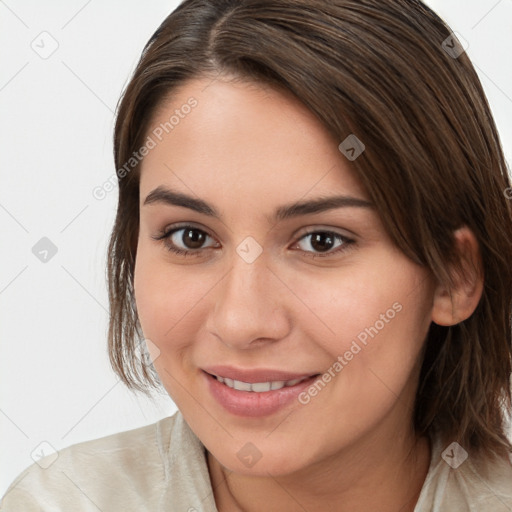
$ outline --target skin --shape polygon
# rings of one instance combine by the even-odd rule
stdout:
[[[137,308],[143,333],[160,351],[153,363],[168,393],[208,451],[207,462],[219,511],[296,511],[413,511],[430,463],[430,442],[415,435],[411,419],[425,337],[432,320],[447,326],[472,314],[481,293],[481,283],[465,282],[452,294],[435,282],[428,270],[413,263],[394,246],[374,208],[344,207],[276,222],[268,219],[277,207],[296,201],[341,194],[370,201],[335,140],[312,113],[289,93],[259,85],[226,80],[192,79],[161,105],[150,126],[162,124],[193,95],[199,103],[143,160],[140,181],[140,224],[134,283]],[[324,372],[347,351],[360,332],[373,325],[396,302],[403,307],[306,406],[297,401],[267,418],[248,418],[231,415],[212,398],[199,369],[209,364],[226,364],[241,368],[272,368],[311,374]],[[222,213],[219,220],[183,207],[156,202],[144,205],[147,195],[160,185],[203,199]],[[157,236],[177,223],[186,223],[207,234],[199,250],[180,232],[171,239],[181,248],[197,251],[188,257],[171,253]],[[305,233],[332,231],[354,240],[337,254],[338,240],[325,258]],[[254,262],[248,264],[236,251],[237,246],[250,235],[264,250]],[[245,467],[236,453],[250,441],[262,456],[252,467]],[[470,232],[462,229],[457,238],[468,250],[479,251]]]

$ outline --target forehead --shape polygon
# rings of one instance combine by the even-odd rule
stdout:
[[[194,79],[181,86],[170,98],[163,102],[151,122],[147,134],[154,139],[155,145],[144,158],[141,165],[141,201],[153,189],[163,184],[178,190],[204,198],[253,204],[278,203],[297,200],[310,195],[328,194],[336,192],[362,198],[367,197],[344,156],[338,150],[339,141],[332,136],[315,115],[290,93],[259,84],[215,79]]]

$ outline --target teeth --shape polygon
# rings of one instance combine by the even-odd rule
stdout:
[[[243,382],[241,381],[234,380],[233,383],[234,390],[235,389],[241,391],[251,391],[252,384]]]
[[[275,382],[271,382],[271,390],[275,390],[280,389],[285,385],[284,381],[273,381]]]
[[[276,381],[256,383],[248,383],[218,376],[215,376],[219,382],[223,383],[233,389],[241,391],[248,391],[260,393],[261,392],[266,392],[272,390],[277,390],[285,387],[293,386],[309,377],[307,377],[285,381]]]
[[[263,392],[270,391],[272,383],[270,382],[266,382],[264,383],[252,383],[251,386],[251,390],[255,392]]]

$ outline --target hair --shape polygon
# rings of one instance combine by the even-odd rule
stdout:
[[[419,435],[440,435],[447,443],[455,440],[478,455],[502,456],[512,450],[505,431],[511,404],[512,221],[511,202],[505,197],[511,183],[498,134],[482,85],[469,59],[444,21],[418,0],[185,0],[166,18],[148,42],[118,105],[114,137],[114,154],[119,186],[117,215],[109,243],[107,272],[111,316],[108,335],[110,361],[115,372],[130,389],[147,393],[160,385],[155,370],[136,357],[137,343],[143,337],[137,316],[133,284],[139,222],[139,164],[127,173],[118,172],[142,145],[156,110],[190,79],[226,77],[288,90],[310,109],[340,142],[353,133],[366,145],[364,153],[348,164],[364,186],[394,243],[413,261],[429,269],[437,282],[452,288],[463,257],[454,244],[454,231],[461,226],[469,227],[478,241],[485,285],[475,312],[467,319],[449,328],[432,323],[425,342],[413,414],[414,428]],[[460,56],[446,51],[458,43]]]

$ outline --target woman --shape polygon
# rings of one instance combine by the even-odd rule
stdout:
[[[110,356],[114,370],[130,388],[146,391],[161,384],[180,411],[152,425],[68,447],[52,463],[41,461],[23,472],[5,495],[2,510],[9,510],[367,511],[512,510],[512,468],[506,422],[510,409],[512,270],[512,219],[507,168],[491,113],[477,76],[460,42],[434,13],[418,1],[186,0],[165,20],[148,43],[119,106],[115,131],[115,159],[119,182],[119,206],[109,248]]]

